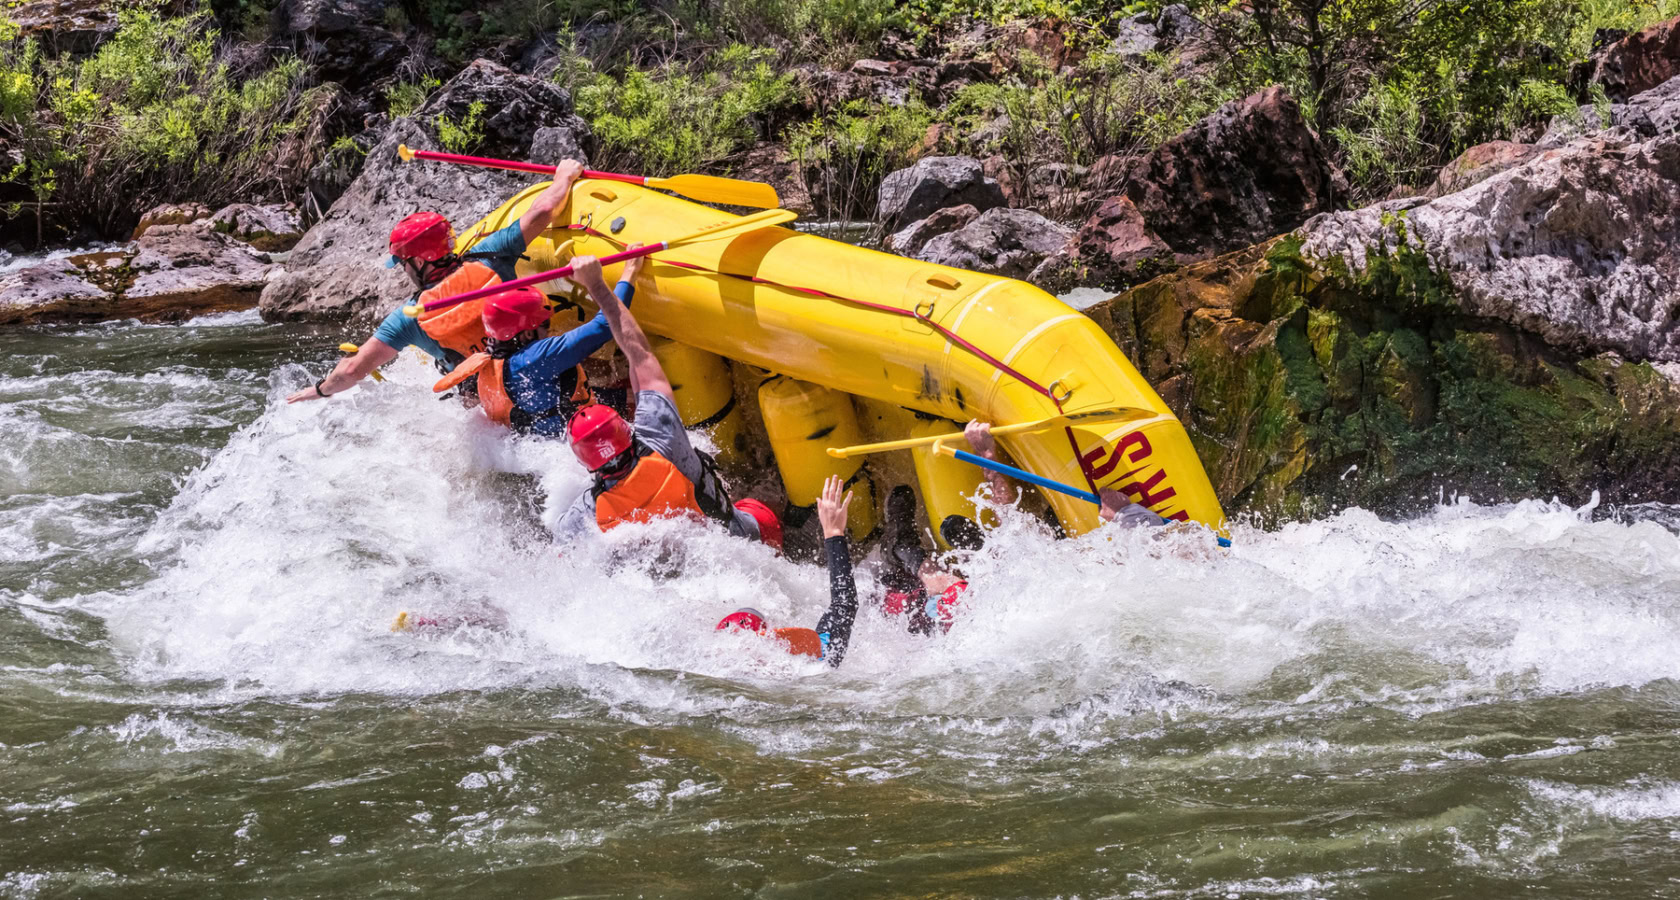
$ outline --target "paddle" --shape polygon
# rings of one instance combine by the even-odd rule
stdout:
[[[360,347],[356,344],[347,342],[339,344],[339,350],[344,353],[353,355],[359,352]],[[382,374],[376,369],[370,373],[375,381],[382,382],[385,380]]]
[[[699,201],[716,204],[770,209],[781,205],[774,187],[764,183],[697,174],[687,174],[664,178],[620,174],[584,169],[583,177],[624,182],[667,190]],[[411,149],[399,144],[398,153],[404,162],[418,159],[440,161],[472,166],[529,172],[550,175],[554,174],[556,166]]]
[[[1078,498],[1100,506],[1101,502],[1099,495],[1009,465],[998,462],[936,442],[933,448],[934,452],[951,456],[961,461],[1005,474],[1017,479],[1054,491]],[[1231,547],[1231,542],[1227,538],[1215,536],[1220,547]]]
[[[1074,424],[1155,414],[1147,410],[1125,407],[1115,407],[1059,415],[1035,421],[994,427],[991,431],[992,436],[1003,436],[1040,430],[1061,423]],[[827,452],[831,457],[844,459],[848,457],[911,448],[964,437],[962,432],[905,439],[839,448],[828,448]]]
[[[684,236],[603,257],[599,260],[602,265],[607,265],[691,244],[725,239],[762,228],[777,225],[797,218],[797,214],[789,210],[771,209],[727,222],[719,223]],[[404,314],[412,318],[418,316],[422,311],[429,312],[514,289],[544,282],[572,274],[573,266],[567,266],[515,279],[461,294],[432,301],[422,305],[404,306]]]

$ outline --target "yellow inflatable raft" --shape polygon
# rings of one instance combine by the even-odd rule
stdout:
[[[1223,532],[1225,517],[1181,423],[1094,321],[1027,283],[908,259],[774,226],[725,240],[689,245],[654,256],[633,308],[646,331],[674,342],[657,348],[678,388],[679,409],[688,423],[710,425],[724,455],[736,451],[751,419],[735,402],[743,378],[757,378],[757,409],[793,508],[809,506],[829,473],[886,489],[864,465],[888,468],[910,458],[925,508],[935,523],[948,514],[973,514],[972,494],[982,475],[978,469],[922,450],[894,452],[899,462],[832,458],[826,448],[952,431],[973,417],[1003,425],[1120,406],[1129,412],[1094,423],[1059,426],[998,440],[1017,466],[1086,490],[1114,488],[1169,519],[1199,522]],[[546,237],[533,243],[518,268],[521,276],[559,267],[572,255],[607,255],[634,243],[653,243],[729,220],[730,214],[638,186],[582,179]],[[1054,491],[1043,496],[1068,533],[1083,533],[1098,525],[1097,506]],[[545,184],[530,187],[460,235],[461,247],[516,220]],[[853,507],[854,534],[873,529],[877,496]],[[575,327],[574,315],[556,317],[556,327]],[[731,367],[716,356],[764,370]]]

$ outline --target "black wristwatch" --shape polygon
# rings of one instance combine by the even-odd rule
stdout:
[[[322,391],[322,385],[324,382],[325,378],[324,378],[317,381],[314,386],[316,394],[322,398],[327,398],[331,396]]]

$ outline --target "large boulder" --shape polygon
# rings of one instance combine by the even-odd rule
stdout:
[[[1238,249],[1291,230],[1318,213],[1327,212],[1348,195],[1346,185],[1329,152],[1303,118],[1298,103],[1281,87],[1276,86],[1226,105],[1134,164],[1126,193],[1155,232],[1180,256],[1199,258]]]
[[[940,210],[925,218],[914,222],[885,239],[884,246],[890,252],[902,255],[913,256],[926,244],[934,238],[964,227],[979,217],[980,213],[974,206],[965,204]]]
[[[1680,220],[1680,135],[1671,134],[1639,144],[1604,138],[1580,140],[1547,152],[1461,192],[1425,202],[1407,201],[1321,216],[1303,228],[1306,255],[1363,273],[1373,260],[1399,257],[1425,267],[1451,289],[1452,307],[1467,314],[1499,321],[1534,335],[1549,345],[1579,353],[1613,351],[1633,360],[1680,361]]]
[[[1680,75],[1649,90],[1604,108],[1590,104],[1581,106],[1574,112],[1553,117],[1547,130],[1537,142],[1539,148],[1554,148],[1580,137],[1608,131],[1614,133],[1606,136],[1624,140],[1636,140],[1680,132]]]
[[[1100,159],[1091,176],[1092,185],[1115,184],[1120,186],[1079,229],[1077,240],[1062,253],[1063,281],[1122,288],[1169,268],[1247,246],[1296,228],[1312,216],[1330,210],[1347,194],[1346,183],[1325,147],[1303,118],[1296,102],[1279,86],[1226,105],[1144,157]]]
[[[295,204],[258,204],[238,203],[224,208],[210,217],[209,222],[212,229],[263,252],[281,252],[290,250],[303,236],[299,212]]]
[[[212,228],[208,218],[148,226],[137,240],[123,248],[54,259],[0,276],[0,325],[42,322],[87,322],[118,318],[175,321],[206,313],[254,307],[272,266],[264,253]]]
[[[399,143],[418,149],[440,149],[435,131],[436,118],[445,115],[464,120],[473,102],[484,102],[484,142],[477,150],[480,155],[533,160],[532,142],[544,128],[564,131],[569,146],[583,148],[591,145],[587,125],[573,113],[569,94],[552,83],[517,74],[498,64],[478,59],[440,89],[412,118],[391,123],[368,153],[360,174],[320,221],[307,231],[263,293],[261,309],[268,319],[335,319],[382,314],[414,292],[402,271],[383,268],[390,227],[415,210],[435,210],[462,230],[538,179],[530,175],[434,163],[401,163],[396,154]],[[550,144],[563,143],[550,132]]]
[[[891,173],[883,181],[879,189],[877,217],[888,231],[895,231],[940,209],[968,204],[982,211],[1007,205],[1003,193],[997,182],[986,176],[981,161],[968,157],[926,157],[907,168]]]
[[[1444,167],[1424,196],[1440,197],[1466,189],[1499,173],[1529,160],[1542,151],[1535,145],[1506,141],[1493,141],[1472,147]]]
[[[1073,235],[1073,230],[1029,210],[995,207],[982,213],[966,226],[928,241],[916,254],[917,258],[937,264],[1024,279],[1047,257],[1061,249]]]
[[[1607,95],[1613,100],[1622,100],[1650,90],[1680,74],[1680,16],[1621,39],[1608,47],[1598,57],[1592,80],[1603,86]]]
[[[389,25],[388,10],[402,11],[402,5],[394,0],[282,0],[272,9],[270,31],[276,41],[289,43],[298,55],[308,60],[318,77],[358,89],[391,75],[410,53],[405,42]]]

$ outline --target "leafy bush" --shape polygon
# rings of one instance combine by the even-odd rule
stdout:
[[[791,56],[800,59],[847,63],[873,52],[886,30],[901,23],[903,18],[894,0],[716,0],[698,20],[702,30],[727,40],[743,41],[752,44],[779,43],[789,47]]]
[[[917,98],[899,107],[879,101],[852,101],[825,116],[791,127],[786,134],[789,150],[825,215],[845,221],[874,215],[878,187],[886,175],[909,164],[935,118],[931,110]]]
[[[671,64],[652,70],[631,66],[619,77],[600,72],[576,89],[577,112],[589,121],[601,146],[603,165],[624,167],[650,176],[716,169],[730,156],[759,139],[768,128],[770,115],[793,98],[793,76],[775,73],[769,62],[774,53],[735,44],[716,55],[711,69]]]
[[[307,74],[301,61],[289,58],[241,80],[216,55],[217,34],[203,14],[167,19],[144,7],[123,10],[117,32],[84,60],[44,58],[32,39],[20,39],[15,27],[0,32],[0,142],[14,148],[14,163],[3,179],[25,189],[39,221],[48,217],[67,228],[89,224],[106,235],[124,231],[146,208],[164,201],[198,200],[213,205],[258,194],[286,192],[301,172],[283,170],[275,163],[281,140],[300,131],[315,96],[305,89]],[[16,217],[23,204],[13,201],[5,212]]]
[[[384,94],[387,104],[387,111],[392,118],[405,118],[414,114],[442,83],[437,77],[424,76],[417,82],[399,81],[386,88]]]
[[[459,124],[446,115],[439,115],[435,122],[440,142],[447,151],[458,154],[463,154],[477,149],[484,139],[483,116],[486,106],[482,100],[470,103],[465,117]]]

